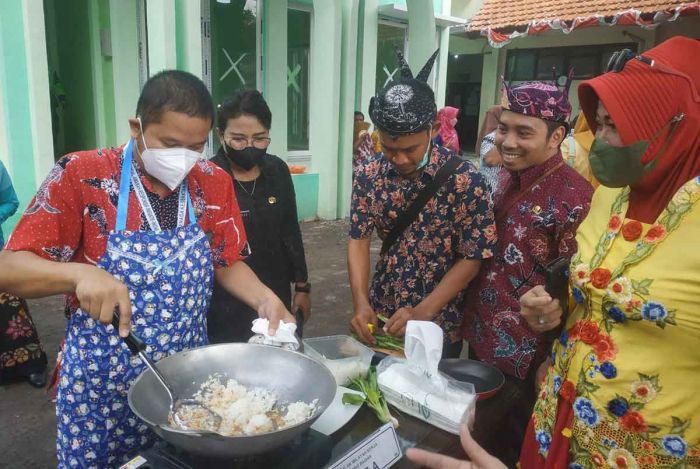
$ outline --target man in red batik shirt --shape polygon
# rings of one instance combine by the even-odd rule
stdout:
[[[504,171],[493,201],[498,239],[495,257],[485,260],[479,273],[469,287],[464,304],[464,338],[469,342],[470,356],[498,367],[506,375],[506,386],[502,392],[510,396],[503,410],[504,419],[476,425],[475,439],[509,466],[515,465],[535,398],[535,376],[538,365],[543,362],[551,345],[541,332],[531,329],[520,315],[519,298],[534,286],[544,284],[545,267],[561,257],[570,259],[576,251],[575,232],[588,212],[593,189],[590,184],[564,162],[559,148],[567,133],[571,109],[568,99],[568,82],[562,91],[556,85],[542,82],[530,82],[511,87],[504,83],[502,107],[495,143],[503,157]],[[539,322],[546,324],[548,319],[544,315]]]

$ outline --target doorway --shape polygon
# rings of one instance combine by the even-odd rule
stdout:
[[[474,150],[479,129],[480,105],[481,88],[482,82],[483,55],[477,54],[450,54],[448,62],[446,96],[446,105],[455,107],[460,110],[456,127],[462,152],[468,155],[475,155]]]
[[[65,0],[60,3],[50,0],[44,0],[45,24],[49,78],[51,113],[55,160],[68,152],[94,148],[97,146],[95,106],[95,91],[93,81],[93,60],[91,52],[90,21],[90,0]],[[94,2],[93,7],[99,7],[99,2]]]

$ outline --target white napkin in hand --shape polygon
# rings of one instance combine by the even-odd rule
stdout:
[[[280,320],[278,328],[274,336],[269,335],[269,320],[264,318],[258,318],[253,321],[251,331],[264,337],[263,345],[267,345],[280,346],[284,344],[291,343],[298,347],[299,343],[295,335],[297,325],[291,322],[286,323]]]

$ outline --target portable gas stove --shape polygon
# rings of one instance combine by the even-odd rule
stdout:
[[[162,440],[158,441],[154,446],[147,450],[142,451],[139,456],[146,460],[140,466],[130,466],[140,469],[232,469],[269,469],[281,468],[298,469],[307,469],[322,468],[330,462],[333,446],[331,438],[313,430],[309,430],[288,445],[272,453],[234,459],[216,459],[187,453]]]

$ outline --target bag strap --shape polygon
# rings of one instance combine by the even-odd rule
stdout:
[[[421,191],[408,208],[397,218],[396,222],[383,241],[380,255],[384,255],[395,242],[398,238],[416,219],[427,203],[445,183],[463,161],[463,160],[454,154],[436,173],[433,178]]]

